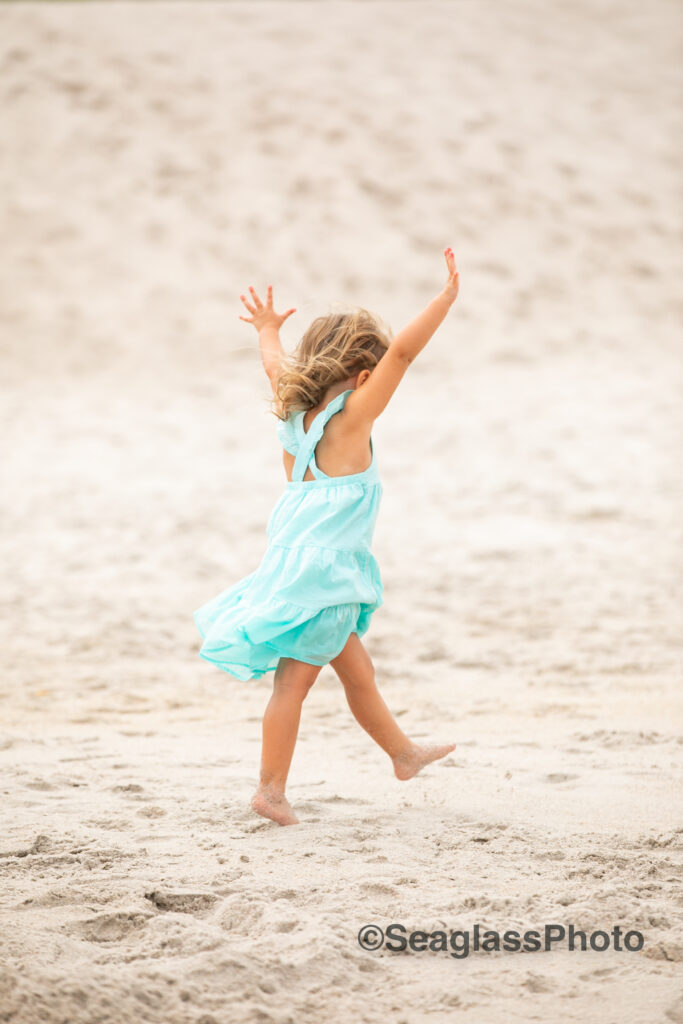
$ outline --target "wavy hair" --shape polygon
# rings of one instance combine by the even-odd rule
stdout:
[[[319,405],[329,387],[365,369],[373,369],[386,352],[392,337],[391,329],[375,314],[360,306],[348,312],[336,312],[316,318],[306,330],[293,354],[283,358],[272,401],[274,413],[283,421],[294,411],[312,409]]]

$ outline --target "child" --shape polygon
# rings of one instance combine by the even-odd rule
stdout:
[[[268,546],[258,569],[199,608],[193,615],[203,640],[200,655],[242,681],[275,670],[273,691],[263,718],[260,782],[250,806],[259,814],[284,826],[299,823],[284,793],[297,736],[303,700],[325,664],[331,664],[343,684],[349,706],[358,722],[392,759],[395,775],[404,781],[454,749],[455,744],[421,747],[409,740],[396,723],[375,685],[373,664],[360,638],[367,631],[372,614],[382,603],[383,586],[370,545],[382,491],[371,436],[372,423],[382,413],[411,362],[426,345],[458,295],[458,276],[451,248],[445,248],[448,283],[417,317],[390,341],[377,318],[366,310],[318,317],[305,332],[292,359],[285,356],[279,338],[279,327],[296,309],[276,314],[269,285],[265,306],[250,285],[252,304],[240,296],[251,317],[239,317],[257,328],[263,366],[271,384],[287,482],[284,492],[274,507],[267,526]]]

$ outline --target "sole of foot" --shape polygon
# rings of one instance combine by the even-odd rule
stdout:
[[[257,792],[253,797],[250,803],[251,808],[258,814],[263,817],[274,821],[278,824],[283,826],[299,824],[299,820],[294,813],[289,803],[285,797],[275,797],[264,792]]]
[[[412,778],[426,766],[434,761],[444,757],[455,749],[456,743],[423,747],[415,746],[411,752],[397,757],[393,759],[394,771],[397,778],[402,781]]]

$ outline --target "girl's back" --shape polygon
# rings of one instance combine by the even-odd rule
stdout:
[[[332,477],[361,473],[370,467],[373,455],[369,428],[360,429],[352,420],[345,406],[339,412],[330,418],[326,425],[322,436],[314,452],[315,462],[322,472]],[[306,412],[303,418],[303,429],[308,431],[316,416],[326,408],[328,402],[324,401],[313,409]],[[290,480],[293,467],[293,458],[285,449],[283,455],[286,476]],[[307,469],[304,480],[313,479],[313,474]]]

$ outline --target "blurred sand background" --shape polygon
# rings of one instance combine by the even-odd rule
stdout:
[[[358,1022],[682,1021],[681,812],[681,375],[680,6],[672,0],[601,2],[289,3],[18,4],[0,7],[3,112],[0,128],[2,560],[0,1021],[116,1024],[123,1021],[204,1024]],[[302,825],[281,829],[249,811],[260,755],[260,722],[273,678],[242,684],[200,660],[192,610],[256,566],[265,547],[265,523],[285,481],[253,328],[240,321],[240,291],[273,283],[277,308],[298,307],[282,331],[289,348],[313,317],[343,303],[367,305],[397,330],[443,286],[443,246],[452,244],[461,276],[461,296],[373,432],[385,492],[375,540],[386,596],[366,639],[384,696],[412,738],[455,739],[456,754],[404,785],[352,718],[335,675],[325,668],[306,702],[289,788]],[[549,923],[643,931],[642,953],[418,954],[364,953],[355,937],[364,923],[413,928],[533,928]]]

